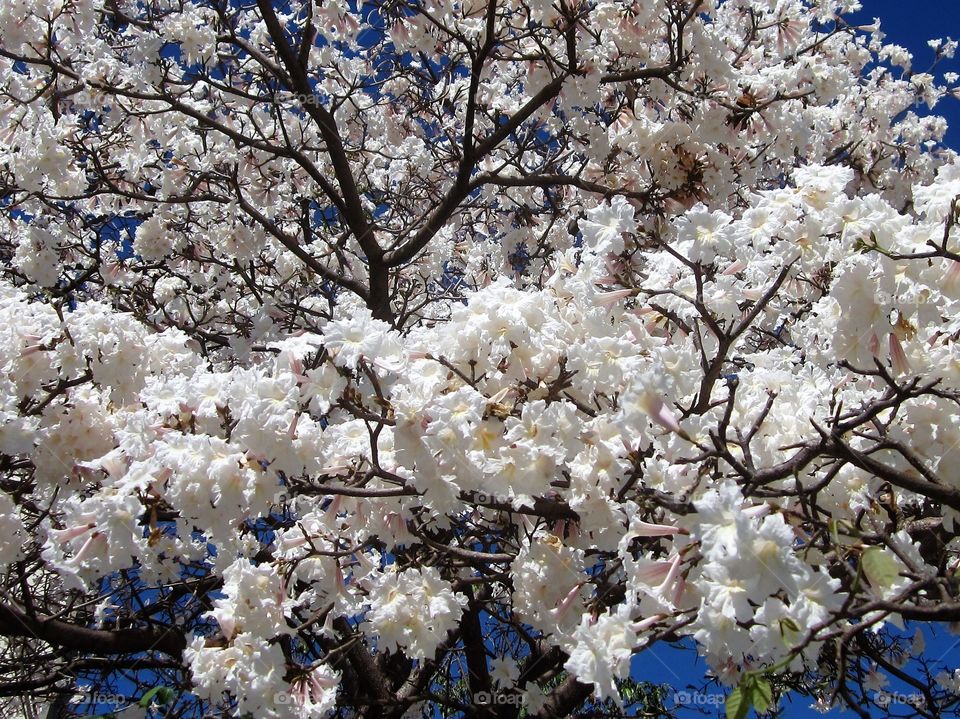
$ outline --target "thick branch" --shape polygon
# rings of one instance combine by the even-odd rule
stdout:
[[[0,635],[11,637],[22,637],[35,638],[56,646],[91,653],[115,655],[158,651],[179,659],[186,645],[185,636],[170,627],[162,630],[143,629],[100,630],[82,627],[39,614],[31,616],[17,608],[7,604],[0,604]]]
[[[366,256],[368,267],[370,290],[367,303],[376,318],[388,321],[393,319],[389,304],[389,274],[383,260],[383,252],[376,240],[372,226],[367,220],[363,205],[336,120],[333,115],[320,104],[320,99],[311,86],[305,64],[300,61],[300,55],[290,44],[270,0],[257,0],[257,5],[283,64],[289,76],[292,88],[301,99],[301,103],[308,115],[316,122],[325,143],[344,202],[341,214]]]
[[[347,658],[357,675],[363,679],[369,693],[382,709],[382,705],[389,703],[393,698],[389,688],[389,682],[367,650],[363,642],[355,641],[356,635],[348,620],[339,616],[333,623],[334,628],[351,644],[346,653]]]
[[[589,698],[593,690],[593,685],[579,682],[575,677],[571,676],[554,690],[546,701],[544,705],[536,716],[542,719],[563,719],[569,716]]]

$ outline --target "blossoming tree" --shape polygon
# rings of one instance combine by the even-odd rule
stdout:
[[[856,0],[381,0],[16,0],[0,3],[0,210],[6,218],[0,238],[0,562],[0,696],[31,694],[62,705],[65,693],[111,692],[118,715],[294,717],[593,716],[651,699],[629,679],[632,658],[662,641],[700,652],[733,717],[770,709],[790,692],[867,717],[885,680],[914,691],[920,716],[956,713],[960,675],[923,652],[923,623],[960,622],[957,545],[960,481],[960,161],[941,145],[945,122],[914,111],[957,91],[911,68],[908,52],[884,43],[880,27],[849,24]],[[956,42],[933,43],[939,56],[952,56]]]

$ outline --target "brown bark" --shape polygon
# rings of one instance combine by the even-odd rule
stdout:
[[[32,637],[58,647],[78,650],[88,653],[115,655],[158,651],[176,658],[181,657],[187,643],[183,634],[171,628],[159,629],[137,628],[113,630],[100,630],[79,626],[41,614],[29,614],[8,604],[0,604],[0,635],[11,637]]]

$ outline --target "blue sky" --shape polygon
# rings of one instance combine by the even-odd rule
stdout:
[[[664,644],[658,644],[635,655],[631,665],[631,676],[636,680],[669,685],[670,689],[664,701],[665,708],[679,708],[677,715],[680,719],[700,717],[725,717],[724,701],[729,690],[707,681],[707,664],[698,657],[691,640],[686,640],[682,648]],[[960,636],[953,635],[943,623],[923,625],[926,648],[923,654],[934,671],[960,668]],[[780,703],[783,719],[857,719],[854,712],[835,709],[823,714],[813,709],[811,698],[795,694],[786,696]],[[891,699],[903,702],[915,695],[916,689],[893,677],[884,690]],[[890,706],[886,713],[873,708],[873,716],[879,718],[911,716],[911,707],[902,704]],[[918,624],[908,623],[904,633],[907,645]],[[902,668],[908,674],[916,674],[916,665],[912,661]]]
[[[873,18],[880,18],[882,31],[886,33],[886,41],[906,47],[914,54],[913,68],[915,72],[926,72],[934,59],[934,51],[926,45],[928,40],[940,37],[949,37],[960,40],[960,0],[861,0],[863,9],[852,18],[869,24]],[[960,100],[947,96],[936,106],[935,112],[945,117],[951,127],[945,143],[960,153]],[[960,52],[956,57],[950,60],[942,59],[933,72],[941,80],[944,72],[954,72],[960,74]]]

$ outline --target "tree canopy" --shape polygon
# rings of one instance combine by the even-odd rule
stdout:
[[[73,712],[122,716],[296,718],[673,716],[662,689],[630,679],[632,659],[661,643],[701,654],[708,672],[690,682],[720,686],[729,718],[780,710],[786,698],[871,715],[957,715],[960,670],[925,652],[923,626],[960,623],[960,165],[930,107],[957,99],[956,77],[913,71],[908,51],[885,43],[881,27],[850,24],[853,0],[12,0],[0,3],[0,461],[0,697],[34,697],[59,718]],[[956,41],[933,43],[938,58],[954,56]],[[891,708],[889,682],[911,694]]]

